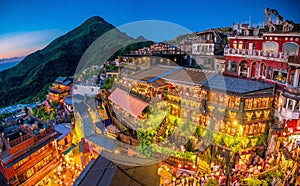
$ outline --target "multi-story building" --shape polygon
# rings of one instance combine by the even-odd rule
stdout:
[[[206,114],[202,115],[200,121],[200,125],[211,129],[217,134],[214,139],[214,143],[222,149],[229,149],[236,152],[243,152],[247,154],[247,151],[256,150],[259,146],[263,146],[263,142],[267,139],[268,129],[272,126],[273,116],[272,106],[274,99],[274,85],[242,79],[223,76],[215,76],[203,83],[203,87],[202,89],[207,91]],[[226,141],[226,136],[229,140],[232,136],[232,142]]]
[[[178,65],[185,66],[194,66],[196,65],[195,60],[192,59],[189,54],[190,51],[184,51],[181,47],[180,45],[176,46],[171,44],[160,42],[162,43],[155,43],[149,47],[145,47],[145,48],[134,51],[129,51],[131,52],[127,55],[119,56],[119,62],[128,62],[136,64],[139,64],[142,60],[142,58],[144,62],[146,57],[148,61],[148,62],[153,64],[157,62],[159,62],[162,64],[167,64],[174,63]]]
[[[217,75],[215,71],[158,65],[127,76],[122,76],[116,83],[116,88],[109,97],[112,112],[113,122],[120,129],[133,138],[138,138],[137,134],[140,129],[152,131],[153,137],[150,142],[155,143],[162,141],[173,132],[178,124],[176,122],[180,121],[181,125],[190,128],[190,137],[194,134],[193,129],[200,128],[208,133],[219,136],[219,141],[208,139],[217,146],[227,150],[237,152],[253,150],[262,144],[266,139],[272,119],[273,112],[271,112],[272,105],[274,98],[274,86],[266,83],[227,77]],[[243,145],[232,141],[236,139],[243,141]]]
[[[300,67],[300,63],[299,59],[300,51],[299,47],[300,43],[300,33],[299,24],[296,24],[290,21],[283,22],[281,17],[277,11],[266,9],[265,14],[266,18],[264,32],[254,30],[257,28],[249,28],[250,32],[241,32],[241,34],[229,37],[230,43],[229,47],[224,50],[225,60],[224,75],[268,82],[269,83],[276,84],[276,98],[275,107],[279,110],[281,123],[285,123],[288,128],[294,132],[300,130],[299,103],[299,89],[300,83],[299,79]],[[272,22],[271,14],[275,14],[276,18],[276,23]]]
[[[1,161],[0,170],[2,177],[2,181],[10,185],[34,185],[52,170],[57,164],[58,157],[56,139],[61,134],[55,131],[54,126],[48,122],[44,124],[31,122],[32,118],[28,123],[28,119],[24,121],[22,120],[18,120],[18,124],[2,128],[0,139],[1,137],[1,155],[0,159]]]
[[[73,80],[73,78],[67,77],[58,77],[52,85],[48,91],[50,100],[56,102],[63,104],[64,98],[65,97],[71,93],[72,88],[71,88]]]
[[[192,55],[195,60],[197,64],[207,69],[214,70],[221,70],[223,65],[223,63],[218,60],[217,61],[217,56],[219,60],[223,56],[223,52],[225,47],[227,43],[227,36],[220,32],[213,30],[207,30],[209,31],[199,32],[195,33],[195,37],[192,41]]]

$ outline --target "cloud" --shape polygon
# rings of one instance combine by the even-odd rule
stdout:
[[[18,33],[13,33],[2,35],[0,35],[0,58],[6,58],[20,56],[26,55],[30,54],[30,53],[42,48],[48,44],[50,42],[57,37],[62,34],[62,31],[56,30],[40,30],[42,31],[37,31]]]

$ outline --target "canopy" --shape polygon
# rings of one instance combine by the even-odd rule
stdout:
[[[139,99],[132,96],[128,93],[118,88],[116,88],[111,94],[108,99],[110,100],[121,107],[135,117],[137,117],[148,105],[149,104]]]

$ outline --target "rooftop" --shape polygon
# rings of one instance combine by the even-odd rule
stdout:
[[[217,76],[212,77],[204,82],[203,81],[203,86],[209,89],[219,91],[217,90],[224,92],[230,92],[244,94],[269,89],[273,89],[275,85],[262,82],[260,82],[242,79],[229,77],[219,75],[215,75]]]
[[[81,101],[82,100],[78,99],[74,96],[73,97],[70,95],[64,98],[64,100],[65,104],[70,105],[72,105],[76,103],[80,103]]]
[[[58,79],[57,77],[54,83],[57,84],[61,84],[67,86],[68,86],[72,83],[73,79],[74,78],[66,77],[59,76]]]
[[[55,125],[55,130],[60,133],[62,134],[57,138],[57,141],[60,141],[61,140],[69,134],[70,134],[71,130],[71,125],[70,123],[67,123],[63,124],[59,124]]]
[[[102,152],[95,161],[88,165],[86,169],[83,171],[74,184],[75,186],[82,185],[159,185],[159,177],[157,173],[157,162],[154,160],[139,158],[132,157],[121,155],[103,151]]]
[[[110,95],[108,99],[110,100],[121,107],[132,115],[136,117],[148,106],[148,103],[145,102],[139,99],[132,96],[127,92],[118,88],[116,88]]]
[[[156,81],[161,78],[162,79],[172,82],[177,83],[198,85],[202,84],[205,80],[211,77],[216,74],[216,71],[204,70],[201,69],[187,68],[175,66],[157,65],[159,66],[154,66],[138,72],[130,76],[130,78],[139,80],[144,81],[146,80],[148,83],[152,83]]]

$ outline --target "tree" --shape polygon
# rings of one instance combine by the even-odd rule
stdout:
[[[244,178],[243,180],[244,184],[245,182],[247,186],[268,186],[268,183],[264,180],[259,180],[258,178],[254,177],[247,177],[249,178]]]

